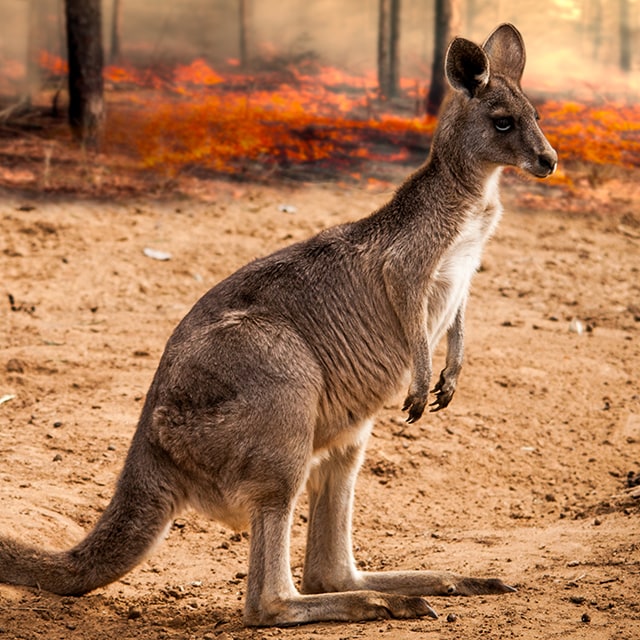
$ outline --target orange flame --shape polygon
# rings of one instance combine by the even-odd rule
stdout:
[[[625,167],[640,166],[640,106],[636,104],[606,103],[599,105],[588,105],[571,102],[548,101],[543,107],[544,117],[544,128],[552,144],[558,149],[561,159],[583,161],[589,163],[619,165]]]
[[[222,173],[235,173],[239,168],[333,161],[337,167],[352,166],[365,159],[405,160],[410,154],[407,147],[417,140],[424,149],[435,126],[434,118],[395,114],[376,99],[376,82],[374,74],[355,76],[336,68],[320,67],[313,75],[288,66],[283,73],[241,75],[238,60],[228,60],[229,73],[220,74],[201,58],[187,65],[178,65],[164,77],[129,67],[107,66],[103,76],[115,87],[132,85],[145,88],[137,92],[126,105],[119,102],[110,109],[106,133],[108,145],[135,150],[144,166],[166,168],[174,172],[184,167],[198,165]],[[640,105],[619,103],[584,104],[568,101],[550,100],[540,106],[543,128],[553,146],[559,151],[561,168],[575,162],[640,167]],[[67,74],[67,63],[44,50],[39,57],[40,66],[56,74]],[[421,103],[420,85],[416,80],[405,78],[400,82],[405,95]],[[560,173],[554,180],[566,182],[566,174]],[[386,143],[381,151],[378,142]]]
[[[201,59],[197,59],[189,65],[179,65],[174,71],[174,78],[176,83],[181,84],[186,84],[210,86],[224,82],[224,79],[207,65],[205,61]]]
[[[45,50],[40,50],[38,57],[38,62],[39,66],[55,75],[66,75],[68,72],[68,66],[67,61]]]
[[[355,77],[335,69],[322,68],[313,77],[289,69],[273,89],[262,88],[265,78],[232,74],[222,77],[200,59],[190,65],[178,67],[173,74],[172,95],[165,92],[161,100],[155,94],[146,99],[142,93],[136,99],[137,109],[111,110],[107,129],[108,143],[119,146],[134,145],[145,167],[165,167],[172,171],[196,165],[221,173],[234,173],[247,166],[268,168],[296,163],[309,163],[333,160],[337,166],[352,166],[365,159],[404,160],[410,155],[406,148],[392,148],[408,137],[430,136],[435,124],[435,119],[402,118],[389,113],[373,113],[372,89],[375,85],[373,78]],[[389,145],[382,153],[371,148],[371,139],[383,135]]]

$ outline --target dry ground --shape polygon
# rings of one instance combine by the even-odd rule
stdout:
[[[387,621],[362,624],[320,624],[290,629],[247,630],[240,625],[248,546],[246,539],[190,511],[177,520],[166,543],[124,580],[79,599],[60,597],[36,590],[0,585],[0,637],[28,639],[229,638],[510,638],[635,639],[640,637],[640,502],[625,492],[628,471],[640,471],[640,227],[636,217],[570,215],[510,206],[506,187],[507,212],[475,280],[468,316],[467,362],[453,405],[410,426],[403,422],[399,399],[380,413],[358,485],[354,536],[358,561],[366,568],[434,568],[501,577],[518,587],[517,593],[498,597],[431,599],[439,620]],[[250,259],[330,225],[366,214],[389,194],[325,185],[286,187],[212,185],[209,199],[162,201],[140,198],[127,204],[4,194],[0,202],[0,396],[15,396],[0,406],[0,531],[59,549],[78,540],[107,503],[163,346],[173,327],[208,287]],[[293,527],[293,573],[300,577],[305,525],[303,504]],[[172,253],[163,263],[142,254],[147,247]],[[295,205],[296,213],[280,212],[280,204]]]

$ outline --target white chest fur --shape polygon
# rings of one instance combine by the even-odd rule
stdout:
[[[453,321],[459,308],[465,303],[473,276],[479,266],[484,245],[496,227],[502,211],[497,192],[497,174],[494,179],[489,180],[483,201],[469,215],[457,237],[443,255],[433,275],[432,283],[429,289],[426,308],[427,318],[427,329],[433,349]]]

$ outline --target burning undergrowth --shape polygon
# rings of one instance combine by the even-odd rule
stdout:
[[[399,165],[404,172],[420,164],[426,156],[436,121],[422,112],[427,86],[414,80],[403,80],[401,97],[388,102],[379,98],[374,75],[356,76],[323,66],[285,65],[243,73],[233,59],[220,71],[200,59],[186,65],[149,69],[110,65],[105,69],[107,120],[101,153],[89,159],[91,183],[129,183],[124,173],[150,176],[165,183],[186,178],[199,179],[217,177],[245,180],[266,180],[282,177],[305,180],[374,181],[397,178],[388,172]],[[549,181],[557,187],[572,189],[586,176],[603,175],[602,167],[616,167],[624,171],[640,166],[640,105],[602,101],[587,104],[568,100],[538,98],[537,102],[545,133],[559,152],[561,170]],[[42,126],[41,135],[19,140],[5,127],[4,139],[14,144],[13,161],[27,148],[33,161],[31,171],[19,173],[19,182],[30,183],[30,174],[39,187],[52,188],[54,171],[72,162],[72,145],[61,114],[55,126]],[[58,91],[67,69],[64,61],[43,52],[39,63],[57,80]],[[39,142],[41,146],[40,158],[35,150]]]
[[[189,172],[258,177],[277,172],[306,177],[337,175],[359,179],[364,166],[372,162],[397,163],[414,162],[425,155],[436,120],[411,112],[417,102],[416,89],[407,89],[405,100],[391,106],[379,100],[371,79],[351,77],[332,69],[321,69],[314,75],[302,74],[291,68],[279,73],[265,72],[251,76],[235,73],[221,76],[200,59],[192,64],[176,68],[171,82],[162,87],[139,91],[131,102],[111,109],[106,129],[106,148],[133,149],[144,166],[170,173]]]

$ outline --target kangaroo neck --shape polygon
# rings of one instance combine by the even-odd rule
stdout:
[[[498,181],[501,171],[500,166],[487,166],[473,160],[469,153],[449,145],[442,149],[435,141],[427,162],[411,176],[396,194],[395,201],[408,213],[430,220],[430,225],[436,221],[443,229],[452,226],[456,227],[471,215],[483,215],[484,210],[499,206]]]
[[[487,186],[493,182],[492,178],[500,169],[496,166],[488,166],[474,158],[471,150],[467,148],[464,140],[456,139],[442,139],[441,135],[435,135],[430,154],[426,164],[429,168],[428,175],[439,183],[439,192],[446,191],[451,202],[463,200],[470,204],[477,199],[482,199],[486,196]]]

